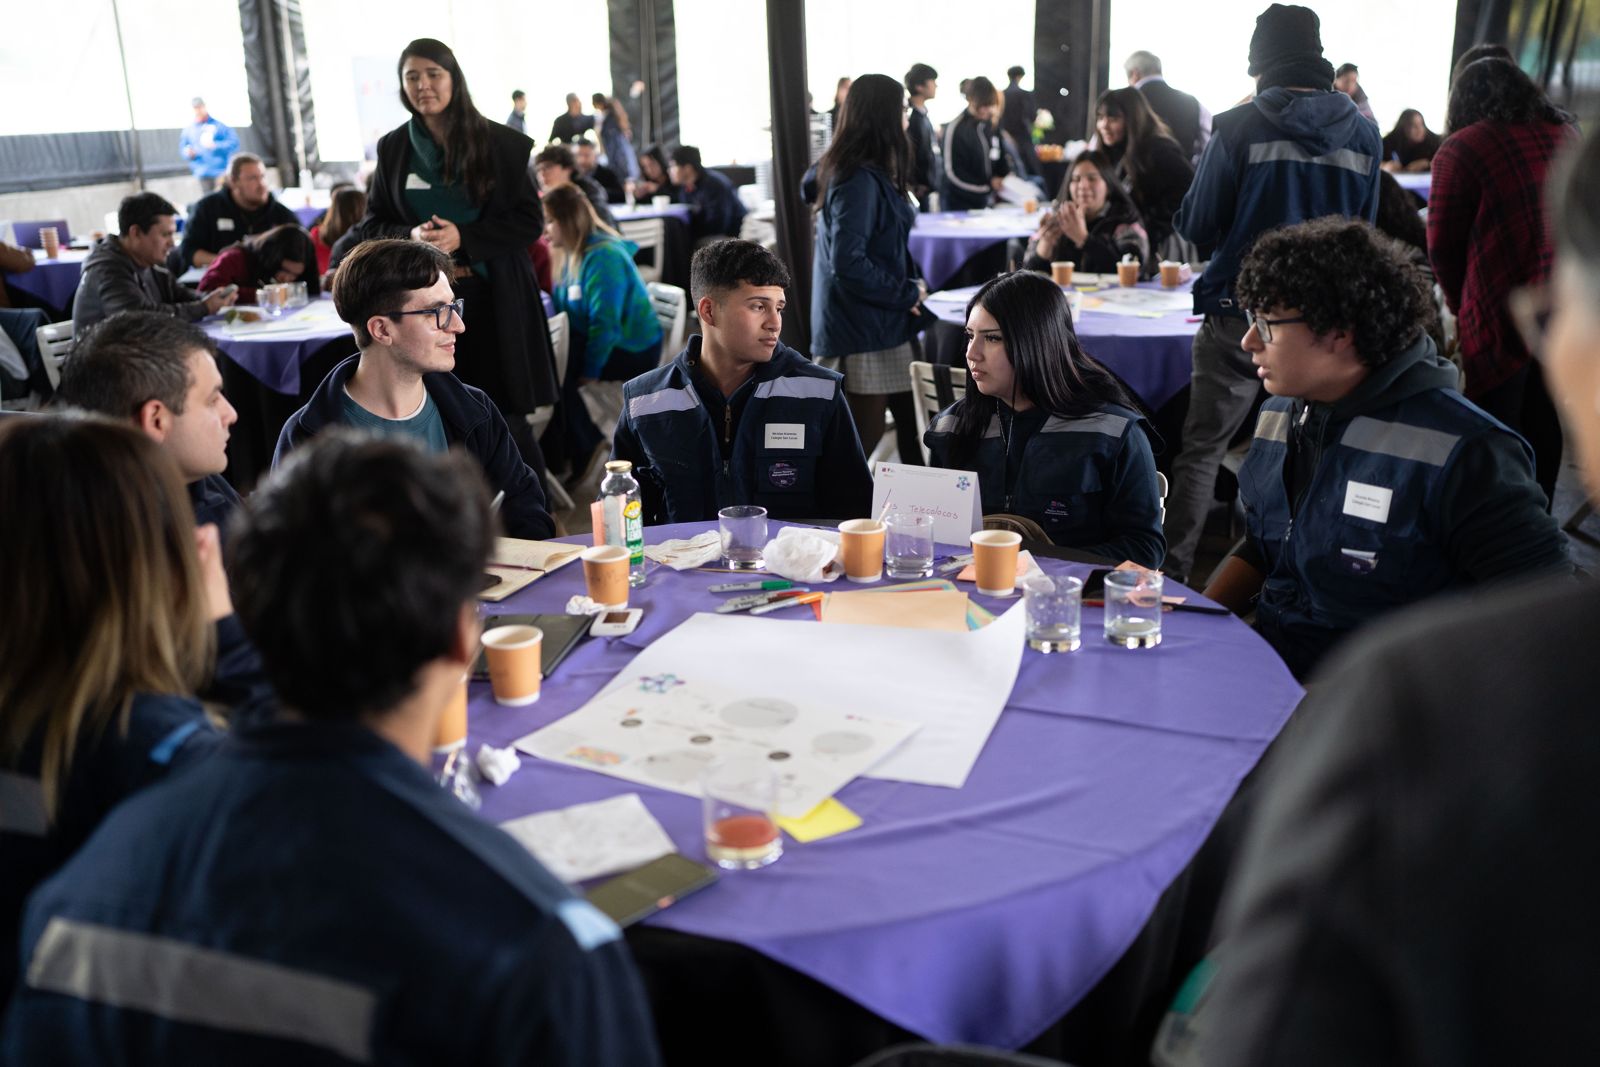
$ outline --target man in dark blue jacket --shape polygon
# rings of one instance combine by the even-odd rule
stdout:
[[[1195,312],[1206,317],[1194,341],[1190,404],[1167,503],[1167,568],[1176,576],[1187,578],[1211,504],[1218,466],[1230,440],[1246,418],[1259,388],[1248,356],[1239,345],[1247,327],[1232,293],[1240,259],[1260,233],[1275,227],[1332,214],[1373,220],[1377,216],[1381,138],[1345,95],[1332,90],[1333,66],[1322,57],[1319,19],[1309,8],[1274,4],[1258,18],[1249,53],[1249,72],[1258,82],[1255,100],[1218,115],[1192,184],[1173,223],[1177,231],[1208,254],[1209,264],[1193,289]]]
[[[240,517],[231,570],[241,619],[292,716],[280,723],[241,731],[202,761],[121,805],[68,864],[33,895],[22,928],[23,979],[4,1023],[0,1059],[9,1064],[452,1063],[651,1066],[658,1062],[647,1002],[617,926],[547,872],[526,849],[438,787],[428,770],[433,739],[476,654],[479,628],[474,597],[495,534],[487,493],[472,464],[455,455],[430,455],[397,442],[335,434],[296,457],[256,492]]]
[[[613,459],[632,461],[640,482],[647,523],[713,521],[720,509],[734,505],[764,506],[773,518],[848,518],[867,514],[873,485],[837,373],[820,367],[778,341],[789,273],[773,253],[749,241],[729,240],[701,248],[692,261],[691,285],[702,330],[673,362],[625,384],[623,411],[614,438]]]
[[[483,391],[460,382],[453,374],[455,337],[465,331],[463,302],[452,298],[450,257],[424,242],[389,239],[363,242],[341,263],[332,291],[339,316],[352,327],[361,354],[339,364],[329,373],[306,406],[291,416],[280,433],[273,466],[329,425],[347,425],[372,433],[405,437],[434,453],[461,446],[479,462],[493,490],[505,493],[499,516],[509,536],[539,540],[553,535],[554,527],[538,477],[523,460],[499,410]]]
[[[1437,353],[1425,327],[1433,313],[1431,294],[1395,245],[1364,222],[1326,218],[1264,234],[1245,258],[1237,282],[1238,300],[1252,323],[1242,339],[1269,394],[1239,480],[1249,531],[1205,593],[1242,614],[1255,601],[1256,627],[1301,679],[1346,635],[1375,617],[1446,590],[1477,586],[1511,576],[1572,572],[1565,537],[1547,510],[1526,442],[1457,392],[1458,370]]]
[[[226,445],[238,414],[223,394],[215,343],[195,325],[157,312],[131,311],[116,314],[91,329],[64,364],[54,406],[77,408],[132,422],[170,453],[188,486],[198,526],[214,522],[223,534],[240,497],[222,474],[227,464]]]
[[[927,111],[927,102],[936,97],[938,72],[926,63],[915,63],[903,78],[908,94],[907,136],[911,146],[911,177],[908,183],[917,199],[922,212],[932,212],[931,194],[939,188],[940,172],[937,157],[937,137]]]
[[[678,199],[691,208],[690,234],[697,244],[726,237],[738,237],[746,210],[732,183],[719,172],[705,170],[699,149],[692,146],[680,146],[671,153],[668,177],[679,190]]]

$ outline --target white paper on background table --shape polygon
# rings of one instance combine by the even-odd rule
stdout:
[[[542,812],[503,822],[499,827],[531,851],[548,870],[566,883],[573,883],[634,868],[676,851],[675,845],[635,792],[553,811]]]
[[[1193,297],[1185,288],[1171,290],[1129,287],[1103,289],[1083,294],[1083,310],[1129,316],[1143,316],[1152,313],[1167,313],[1193,310]]]
[[[703,771],[717,759],[754,756],[768,758],[779,779],[779,813],[801,817],[885,756],[918,728],[915,723],[891,718],[882,703],[839,700],[837,693],[822,694],[806,682],[824,660],[808,649],[784,644],[794,626],[773,620],[731,617],[700,613],[680,624],[638,655],[601,693],[571,714],[514,742],[517,748],[538,757],[697,797]],[[827,630],[813,622],[799,625],[810,631]]]
[[[338,317],[333,301],[317,299],[298,309],[291,309],[291,313],[276,317],[268,317],[256,322],[222,323],[222,328],[232,337],[238,338],[307,332],[322,332],[332,327],[347,328]]]
[[[693,795],[710,744],[689,745],[681,728],[657,740],[658,752],[635,740],[625,756],[607,746],[644,726],[620,727],[618,712],[637,705],[645,683],[699,697],[699,715],[737,744],[773,750],[780,730],[800,738],[804,746],[785,750],[782,814],[801,815],[865,769],[868,776],[948,787],[963,785],[1009,696],[1021,662],[1026,618],[1019,603],[983,629],[963,634],[881,628],[864,642],[858,628],[821,626],[815,622],[696,614],[642,652],[606,691],[579,711],[516,742],[522,751]],[[876,743],[889,734],[897,740],[920,725],[915,734],[893,751]],[[837,721],[858,751],[840,752],[844,738]],[[794,717],[786,727],[771,725],[781,714]],[[766,717],[766,725],[749,725],[758,710]],[[605,731],[603,737],[589,734],[590,727]]]

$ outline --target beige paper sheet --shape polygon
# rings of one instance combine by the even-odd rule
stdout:
[[[821,621],[826,624],[866,625],[959,632],[967,632],[967,594],[958,590],[932,590],[898,593],[886,590],[837,592],[828,595],[823,606]]]

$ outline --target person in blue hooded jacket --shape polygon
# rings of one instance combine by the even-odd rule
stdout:
[[[1160,566],[1164,555],[1160,488],[1146,422],[1136,403],[1112,374],[1083,351],[1073,328],[1069,303],[1059,287],[1043,275],[1020,271],[991,280],[968,302],[966,331],[969,386],[964,397],[939,414],[925,436],[934,466],[976,471],[984,512],[1017,514],[1038,522],[1052,542],[1119,562],[1129,560],[1152,569]]]
[[[1200,159],[1193,183],[1173,221],[1174,229],[1210,259],[1193,288],[1194,309],[1205,318],[1194,340],[1190,402],[1179,455],[1173,469],[1166,525],[1169,573],[1188,576],[1214,494],[1217,469],[1231,439],[1246,418],[1260,388],[1248,355],[1240,345],[1247,327],[1232,290],[1242,256],[1265,230],[1327,215],[1339,215],[1373,221],[1378,211],[1381,138],[1374,124],[1362,117],[1349,97],[1332,89],[1334,68],[1322,55],[1319,18],[1310,8],[1274,4],[1258,17],[1249,52],[1249,72],[1258,83],[1254,100],[1215,117],[1213,135]]]
[[[817,221],[813,266],[812,353],[822,365],[843,373],[845,396],[864,447],[870,453],[884,433],[886,410],[894,413],[901,462],[921,464],[908,366],[916,356],[913,341],[922,325],[920,305],[928,293],[907,247],[917,212],[908,194],[910,144],[906,135],[905,92],[898,81],[876,73],[853,80],[834,139],[816,167]]]

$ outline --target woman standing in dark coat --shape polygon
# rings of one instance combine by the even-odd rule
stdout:
[[[885,410],[894,411],[901,463],[920,464],[921,451],[914,427],[915,411],[908,366],[915,357],[912,342],[920,326],[919,305],[927,294],[908,251],[908,238],[917,213],[909,197],[910,147],[906,136],[905,95],[898,80],[871,73],[853,81],[833,140],[817,166],[817,221],[813,271],[812,352],[824,366],[843,372],[845,396],[866,454],[870,455],[885,431]]]
[[[473,105],[464,75],[450,47],[427,37],[410,42],[399,59],[402,102],[413,118],[380,139],[366,215],[334,256],[365,239],[405,236],[433,244],[455,258],[454,295],[464,299],[466,330],[457,341],[455,374],[463,381],[484,390],[501,410],[528,465],[541,473],[545,465],[523,415],[558,398],[548,326],[527,249],[543,232],[544,219],[527,168],[532,142],[526,136],[482,116]]]
[[[1129,87],[1104,92],[1097,103],[1097,135],[1137,208],[1150,241],[1152,252],[1164,259],[1162,246],[1173,236],[1172,219],[1192,183],[1195,169],[1164,123],[1149,106],[1142,92]]]

